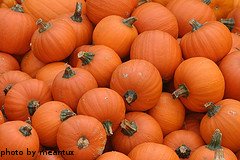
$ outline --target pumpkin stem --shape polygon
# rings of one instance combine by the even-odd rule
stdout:
[[[127,26],[131,28],[133,27],[133,23],[138,20],[137,19],[136,17],[128,17],[130,18],[123,19],[123,21],[122,22]]]
[[[197,30],[203,26],[203,25],[194,19],[191,19],[189,22],[189,23],[192,27],[192,32],[196,31]]]
[[[177,154],[179,158],[184,158],[182,159],[189,158],[191,151],[191,149],[187,146],[183,144],[184,145],[182,145],[175,150],[175,151]]]
[[[4,89],[3,91],[6,96],[8,92],[11,88],[12,88],[13,84],[8,84]]]
[[[63,75],[62,78],[64,78],[68,79],[74,76],[75,75],[77,74],[74,72],[76,71],[72,70],[71,66],[67,66]]]
[[[207,145],[206,146],[207,148],[214,151],[218,149],[219,149],[223,148],[221,146],[222,138],[222,134],[220,130],[218,129],[215,130],[210,143]]]
[[[15,5],[10,9],[17,12],[24,13],[24,9],[23,8],[20,4],[17,4]]]
[[[32,116],[40,105],[39,101],[33,100],[32,100],[28,103],[28,107],[27,105],[30,116]]]
[[[40,18],[39,18],[36,23],[39,27],[39,33],[41,33],[47,30],[51,27],[51,24],[47,22],[45,22]]]
[[[76,4],[76,8],[73,16],[70,17],[73,21],[78,22],[82,22],[82,3],[78,2]]]
[[[129,105],[134,102],[137,98],[137,93],[133,90],[128,90],[124,95],[125,100],[128,104]]]
[[[208,111],[207,112],[208,117],[210,117],[210,118],[214,116],[215,114],[219,112],[220,108],[220,106],[216,106],[213,102],[209,102],[205,104],[204,107],[207,108]]]
[[[125,119],[121,122],[120,126],[121,128],[121,132],[125,135],[130,136],[135,135],[133,134],[137,132],[137,127],[136,123],[132,121],[132,122],[129,121]]]
[[[19,129],[19,130],[22,134],[22,135],[26,137],[31,135],[31,133],[32,127],[28,125],[24,125],[26,126],[21,126]]]
[[[217,149],[215,152],[214,156],[214,160],[225,160],[224,157],[224,153],[222,147],[221,149]]]
[[[82,149],[87,148],[89,145],[90,144],[88,139],[84,136],[83,136],[78,140],[77,145],[79,149]]]
[[[32,122],[30,117],[28,117],[28,118],[25,122],[31,125],[32,125]]]
[[[235,23],[235,21],[233,18],[225,19],[221,18],[223,19],[220,19],[221,24],[222,23],[227,27],[229,27],[227,28],[231,31],[234,27]]]
[[[211,0],[202,0],[202,2],[208,5],[211,3]]]
[[[76,115],[77,114],[68,109],[65,109],[61,111],[60,116],[60,120],[63,121],[64,121],[71,117]]]
[[[139,0],[137,7],[138,6],[139,6],[146,3],[150,2],[150,0]]]
[[[176,99],[180,97],[184,97],[185,98],[189,96],[189,91],[185,84],[180,84],[178,88],[178,89],[175,90],[172,94],[173,98]]]
[[[103,125],[108,136],[109,136],[113,135],[112,124],[112,122],[110,121],[105,121],[104,120]]]
[[[79,58],[82,62],[82,66],[89,64],[93,59],[94,55],[95,56],[92,52],[88,52],[80,51],[78,54],[78,60]]]

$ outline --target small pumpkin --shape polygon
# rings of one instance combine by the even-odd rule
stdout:
[[[132,111],[145,111],[154,107],[157,103],[160,97],[162,90],[162,80],[161,76],[156,68],[156,67],[149,62],[145,60],[142,60],[136,59],[134,60],[130,60],[118,66],[113,73],[111,79],[110,84],[110,88],[116,91],[117,92],[124,98],[127,110]]]
[[[61,155],[58,154],[58,152],[54,152],[53,150],[46,150],[44,151],[38,152],[38,154],[36,158],[36,160],[64,160]]]
[[[20,68],[18,61],[12,56],[11,55],[6,53],[0,52],[0,74],[1,74],[7,71],[14,70],[19,70]]]
[[[122,58],[126,57],[129,53],[131,45],[133,41],[137,36],[138,32],[134,25],[133,26],[134,23],[137,19],[134,17],[130,17],[125,19],[119,16],[115,15],[111,15],[111,16],[106,17],[99,22],[96,26],[93,32],[93,44],[98,45],[103,45],[107,46],[111,48]]]
[[[125,115],[125,119],[121,122],[120,126],[115,132],[112,138],[113,149],[116,151],[123,152],[121,153],[127,154],[135,147],[140,144],[145,142],[149,142],[162,143],[163,141],[163,134],[161,128],[155,119],[149,115],[145,113],[141,112],[130,112]]]
[[[0,0],[0,8],[10,8],[17,4],[18,3],[14,0]]]
[[[24,12],[24,11],[21,5],[17,4],[11,8],[0,8],[0,33],[1,37],[0,46],[0,52],[3,52],[11,54],[22,55],[29,51],[30,50],[30,46],[31,38],[33,34],[36,29],[36,26],[34,20],[31,16]]]
[[[201,121],[205,114],[203,113],[191,112],[187,114],[185,118],[185,120],[183,124],[182,129],[195,132],[196,134],[200,135],[200,125]]]
[[[205,144],[200,135],[192,131],[182,130],[177,130],[170,133],[166,136],[164,138],[163,144],[169,147],[175,151],[180,159],[183,160],[189,160],[190,155],[199,147]]]
[[[29,80],[22,81],[14,85],[8,92],[5,98],[5,100],[4,109],[7,116],[8,120],[26,120],[33,115],[36,110],[40,105],[44,103],[52,100],[51,92],[49,87],[42,81],[35,79],[27,79]]]
[[[179,159],[176,153],[169,147],[165,145],[156,143],[149,142],[145,142],[145,143],[140,144],[133,148],[129,154],[127,155],[129,156],[131,160],[155,160],[160,158],[162,160],[179,160]]]
[[[2,156],[1,158],[5,160],[17,160],[21,159],[28,160],[32,160],[36,159],[37,154],[39,150],[39,141],[38,136],[36,130],[27,123],[22,121],[10,121],[4,123],[0,125],[0,142],[1,140],[0,146],[0,150],[2,151],[6,151],[6,147],[9,152],[13,151],[17,151],[18,155],[7,154],[3,155]],[[26,152],[31,150],[31,155],[28,155],[30,154]],[[18,154],[22,151],[22,155]],[[32,153],[35,152],[34,156]]]
[[[82,115],[78,115],[70,118],[64,121],[60,126],[58,130],[57,137],[57,144],[59,148],[59,150],[72,151],[73,155],[62,155],[65,160],[84,159],[93,160],[95,159],[102,154],[103,151],[106,143],[107,138],[105,130],[100,121],[93,117]]]
[[[120,152],[114,151],[110,152],[107,152],[99,156],[96,160],[113,160],[111,159],[118,160],[131,160],[129,157],[124,154]]]
[[[83,96],[83,94],[92,89],[98,87],[97,82],[90,72],[80,68],[71,68],[71,66],[67,66],[65,70],[58,73],[55,78],[53,82],[51,90],[52,92],[53,99],[57,101],[60,101],[66,104],[74,111],[76,111],[79,99]]]

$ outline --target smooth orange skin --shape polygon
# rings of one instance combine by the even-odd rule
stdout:
[[[74,155],[63,155],[64,160],[74,160],[79,159],[80,156],[82,160],[83,159],[94,160],[99,156],[101,155],[104,149],[106,142],[107,138],[106,133],[102,125],[102,123],[95,118],[93,117],[82,115],[78,115],[70,118],[63,122],[60,126],[57,135],[57,144],[59,148],[59,150],[66,150],[73,151]],[[77,145],[78,140],[81,136],[85,136],[88,139],[89,143],[88,147],[84,149],[79,149]]]
[[[195,132],[196,134],[200,135],[200,125],[201,121],[205,114],[203,113],[192,112],[188,113],[185,117],[185,120],[183,125],[182,128],[182,129]]]
[[[136,39],[133,42],[130,52],[130,59],[142,59],[146,60],[150,62],[157,68],[161,75],[164,81],[168,81],[173,78],[174,73],[179,64],[180,64],[182,60],[182,56],[181,49],[176,39],[174,38],[169,34],[165,32],[157,30],[153,30],[149,31],[146,31],[138,35]]]
[[[96,26],[93,32],[93,44],[98,45],[103,45],[107,46],[111,48],[122,58],[126,57],[129,53],[131,45],[133,41],[137,36],[138,32],[134,25],[132,26],[134,27],[129,27],[122,22],[123,18],[119,16],[115,15],[111,15],[111,16],[106,17],[99,22]]]
[[[191,149],[191,151],[190,155],[199,147],[205,144],[206,143],[202,140],[201,136],[196,133],[192,131],[184,130],[178,130],[170,133],[166,136],[164,138],[163,144],[169,147],[174,150],[175,150],[180,147],[180,146],[185,145],[189,148]],[[182,160],[189,160],[189,158],[179,158]]]
[[[148,142],[146,142],[138,145],[134,148],[131,151],[128,155],[131,159],[132,160],[154,160],[158,159],[165,160],[179,160],[179,159],[176,153],[169,147],[165,145],[161,144],[154,143]]]
[[[18,61],[12,56],[11,55],[6,53],[0,52],[0,74],[1,74],[7,71],[12,70],[19,70],[20,68]]]
[[[110,152],[107,152],[99,156],[96,160],[114,160],[112,159],[117,160],[131,160],[129,157],[124,154],[120,152],[114,151]]]
[[[234,26],[234,28],[230,31],[234,33],[239,33],[240,35],[240,19],[239,21],[240,17],[240,8],[239,7],[234,9],[228,14],[227,18],[233,18],[235,23]]]
[[[176,18],[173,13],[170,12],[167,8],[162,5],[158,3],[152,2],[148,2],[146,3],[141,5],[136,8],[133,12],[131,16],[133,16],[137,18],[138,19],[134,24],[136,27],[139,33],[141,33],[145,31],[154,30],[158,30],[166,32],[173,36],[175,38],[179,37],[178,36],[178,23]]]
[[[220,70],[216,64],[212,61],[206,58],[202,57],[193,57],[195,58],[190,58],[182,62],[178,67],[175,72],[174,79],[174,86],[176,90],[178,88],[180,84],[185,84],[189,91],[189,94],[187,98],[181,97],[180,98],[181,101],[189,110],[197,112],[206,112],[206,108],[204,106],[205,103],[210,102],[216,102],[220,101],[223,97],[224,94],[225,84],[224,78]]]
[[[228,148],[234,152],[238,151],[240,147],[239,140],[240,142],[240,136],[239,138],[240,131],[238,127],[240,124],[240,117],[238,116],[240,113],[240,102],[236,100],[232,99],[225,99],[220,101],[215,104],[216,105],[221,107],[220,109],[213,117],[209,118],[208,115],[205,115],[202,120],[200,125],[200,129],[201,135],[205,142],[209,143],[211,139],[211,135],[213,134],[214,130],[218,128],[222,133],[223,137],[222,138],[222,143],[221,145]]]

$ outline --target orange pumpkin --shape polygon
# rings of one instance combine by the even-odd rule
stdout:
[[[120,152],[114,151],[110,152],[107,152],[98,157],[96,160],[114,160],[112,159],[117,160],[131,160],[129,157]]]
[[[236,33],[240,33],[240,19],[239,21],[240,15],[240,7],[234,9],[228,14],[227,19],[221,19],[221,22],[225,24],[231,31],[231,32]]]
[[[202,113],[191,112],[187,114],[185,118],[185,121],[184,121],[182,129],[192,131],[199,135],[200,135],[200,125],[201,121],[205,114],[203,113]]]
[[[39,152],[36,158],[36,160],[64,160],[61,155],[58,155],[58,152],[55,152],[51,150],[47,150]]]
[[[51,93],[51,92],[48,86],[42,81],[35,79],[27,79],[29,80],[22,81],[14,85],[8,92],[5,98],[5,100],[4,109],[7,116],[8,120],[26,120],[33,115],[36,110],[40,105],[44,103],[52,100]]]
[[[182,130],[178,130],[170,133],[166,136],[164,138],[163,144],[169,147],[175,151],[180,159],[183,160],[189,160],[190,155],[199,147],[205,144],[200,135],[199,135],[192,131]]]
[[[161,144],[154,143],[148,142],[146,142],[138,145],[132,149],[130,153],[127,155],[129,156],[131,160],[154,160],[158,159],[165,160],[179,160],[178,156],[177,155],[171,148],[165,145]]]
[[[216,64],[212,61],[206,58],[202,57],[193,57],[195,58],[190,58],[182,62],[178,67],[175,72],[174,79],[174,85],[176,89],[172,94],[175,98],[180,98],[181,101],[189,110],[197,112],[205,112],[207,108],[204,108],[204,104],[210,101],[217,102],[222,99],[224,94],[225,84],[224,78],[220,70]]]
[[[157,30],[153,30],[149,31],[146,31],[137,36],[137,37],[133,42],[130,52],[130,58],[133,59],[142,59],[146,60],[150,62],[157,68],[161,75],[164,81],[168,81],[173,78],[174,73],[179,64],[181,63],[182,59],[181,49],[176,39],[175,39],[169,34],[165,32]]]
[[[181,128],[183,124],[185,115],[185,109],[183,105],[180,100],[176,99],[174,100],[171,94],[169,93],[164,92],[162,93],[157,105],[153,108],[148,111],[148,114],[155,118],[161,127],[162,131],[163,131],[163,135],[166,135],[171,132],[177,130]]]
[[[205,108],[206,107],[208,111],[206,115],[203,118],[200,125],[200,129],[201,135],[205,142],[209,143],[211,139],[211,134],[213,134],[214,130],[218,128],[222,132],[223,136],[222,141],[222,146],[226,147],[230,149],[234,152],[238,151],[240,147],[240,142],[239,144],[240,139],[239,134],[240,134],[240,130],[235,126],[240,126],[240,117],[236,115],[240,114],[240,102],[236,100],[232,99],[225,99],[220,101],[215,104],[211,102],[205,104]]]
[[[18,3],[14,0],[0,0],[0,8],[10,8],[17,4]]]
[[[125,19],[119,16],[115,15],[111,15],[111,16],[106,17],[99,22],[96,26],[93,32],[93,44],[98,45],[104,45],[109,47],[113,49],[121,58],[125,57],[130,54],[129,53],[131,45],[133,41],[137,36],[138,35],[138,31],[137,30],[133,24],[137,19],[134,17],[127,18]]]
[[[163,134],[161,128],[155,119],[149,115],[145,113],[141,112],[130,112],[125,115],[125,119],[121,122],[120,126],[115,132],[112,138],[113,149],[122,153],[127,154],[135,147],[140,144],[145,142],[149,142],[162,143],[163,141]]]
[[[36,29],[36,26],[34,21],[32,17],[26,13],[24,13],[24,11],[21,5],[18,4],[11,8],[12,9],[6,8],[0,8],[0,33],[1,37],[0,46],[0,52],[3,52],[11,54],[22,55],[29,51],[30,50],[30,46],[31,38],[33,34]],[[14,37],[13,33],[15,33]]]
[[[137,20],[134,24],[139,32],[140,33],[151,30],[158,30],[166,32],[173,36],[175,38],[179,37],[178,36],[178,23],[176,17],[165,7],[158,3],[152,2],[148,2],[141,5],[134,10],[131,16],[133,16],[137,18]]]
[[[234,8],[236,8],[240,7],[240,0],[234,0]]]
[[[11,154],[7,154],[7,152],[4,156],[2,153],[1,159],[8,160],[17,160],[21,159],[28,160],[32,160],[36,159],[37,154],[39,150],[39,141],[37,133],[34,128],[31,127],[28,123],[21,121],[10,121],[4,123],[0,125],[0,142],[1,140],[0,146],[0,150],[2,151],[6,151],[6,149],[11,152]],[[31,151],[31,155],[28,155],[30,154],[26,152],[28,151],[26,150]],[[14,150],[14,154],[12,154],[13,152]],[[35,154],[32,153],[35,152]]]
[[[11,55],[6,53],[0,52],[0,74],[1,74],[7,71],[14,70],[19,70],[20,68],[18,61],[12,56]]]
[[[72,68],[68,65],[65,70],[57,74],[53,82],[51,90],[52,91],[52,95],[54,100],[63,102],[69,106],[73,111],[76,111],[79,99],[83,96],[83,94],[92,89],[98,87],[97,83],[95,79],[90,72],[87,71],[83,69],[77,68]]]
[[[154,107],[157,103],[160,97],[162,90],[162,80],[161,76],[156,68],[150,62],[143,60],[136,59],[134,60],[130,60],[118,66],[113,73],[112,76],[110,83],[110,88],[114,90],[120,94],[125,99],[126,105],[127,110],[132,111],[145,111]]]
[[[191,27],[188,22],[192,19],[195,19],[201,23],[206,23],[204,22],[216,20],[214,13],[209,6],[205,4],[201,1],[191,0],[173,0],[168,3],[167,7],[176,17],[178,22],[179,32],[179,37],[182,37],[187,33],[191,31]]]
[[[102,125],[98,120],[93,117],[82,115],[78,115],[70,118],[64,121],[60,126],[58,130],[57,137],[57,144],[59,148],[59,150],[72,151],[72,154],[69,153],[68,155],[62,155],[65,160],[83,159],[92,160],[96,159],[97,157],[101,155],[104,149],[106,142],[107,138],[106,133],[103,126]]]

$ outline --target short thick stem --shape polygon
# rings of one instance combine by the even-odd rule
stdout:
[[[79,58],[82,62],[82,66],[84,66],[90,63],[93,59],[95,55],[91,52],[86,52],[82,51],[78,53],[78,60]]]
[[[6,96],[8,92],[11,88],[12,88],[13,84],[8,84],[4,89],[3,91]]]
[[[63,75],[62,78],[68,79],[76,75],[75,71],[73,70],[72,70],[71,66],[67,66]]]
[[[133,90],[129,90],[124,94],[124,98],[128,105],[129,105],[135,101],[137,100],[137,93]]]
[[[191,153],[191,149],[187,146],[183,144],[184,145],[182,145],[175,150],[175,151],[177,154],[179,158],[189,158],[189,157]]]
[[[180,97],[184,97],[185,98],[189,96],[189,91],[186,85],[184,84],[180,84],[177,90],[175,90],[172,94],[173,98],[176,99]]]
[[[212,102],[209,102],[204,105],[207,110],[207,113],[208,117],[212,117],[218,113],[221,107],[216,105]]]
[[[208,5],[211,3],[211,0],[202,0],[202,2]]]
[[[64,121],[71,117],[76,115],[77,114],[68,109],[65,109],[61,111],[60,116],[60,120],[63,121]]]
[[[82,4],[79,2],[76,3],[76,8],[73,16],[71,16],[71,19],[76,22],[82,22]]]
[[[192,27],[192,32],[196,31],[197,30],[203,26],[203,25],[194,19],[191,19],[189,22],[189,23]]]
[[[127,26],[131,28],[132,28],[135,21],[137,21],[137,18],[135,17],[128,17],[130,18],[123,19],[123,21],[122,22]]]
[[[222,138],[222,134],[220,130],[218,129],[216,129],[212,137],[210,144],[206,145],[207,148],[214,151],[218,149],[219,149],[223,148],[221,146]]]
[[[79,149],[83,149],[88,147],[90,143],[88,139],[84,136],[83,136],[78,140],[77,145]]]
[[[228,28],[230,31],[234,28],[235,24],[235,20],[232,18],[228,18],[230,19],[220,19],[221,24],[222,22],[227,28],[228,26]]]
[[[47,22],[44,22],[41,18],[39,19],[38,19],[36,23],[39,27],[39,33],[41,33],[47,31],[51,26],[51,24]]]
[[[31,135],[31,133],[32,127],[28,125],[27,125],[20,127],[19,130],[22,134],[22,135],[26,137]]]
[[[137,131],[137,127],[136,123],[132,121],[132,122],[129,121],[125,119],[121,122],[120,126],[121,128],[121,132],[125,135],[130,136],[134,135]]]
[[[27,105],[30,116],[32,116],[40,105],[39,101],[36,100],[32,100],[28,103],[28,107]]]
[[[109,136],[113,135],[112,124],[112,122],[110,121],[106,121],[102,123],[104,124],[103,125],[108,136]]]
[[[24,9],[23,8],[20,4],[17,4],[15,5],[10,9],[17,12],[24,13]]]

